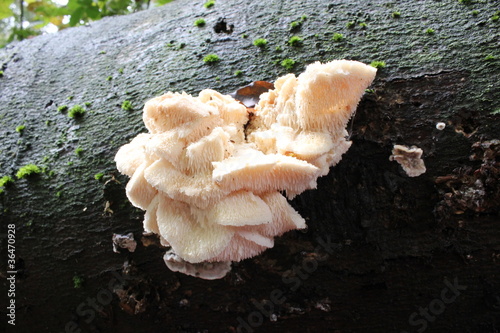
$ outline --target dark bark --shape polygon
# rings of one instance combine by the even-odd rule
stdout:
[[[1,156],[2,175],[14,175],[19,168],[31,162],[47,168],[44,174],[16,181],[1,194],[2,234],[7,234],[7,224],[16,224],[17,283],[16,288],[16,327],[8,326],[5,313],[1,321],[12,332],[62,332],[71,320],[84,332],[232,332],[245,320],[256,332],[411,332],[426,328],[426,332],[497,332],[500,327],[500,287],[499,154],[500,110],[499,22],[491,19],[498,9],[496,1],[472,1],[472,5],[451,1],[295,1],[285,4],[280,1],[227,1],[206,10],[199,1],[175,1],[160,8],[127,16],[110,18],[81,27],[13,44],[0,51],[0,65],[5,73],[0,78]],[[144,101],[169,90],[196,93],[207,87],[228,93],[255,80],[273,80],[287,71],[278,64],[287,57],[297,61],[293,71],[299,74],[309,62],[345,58],[364,62],[385,61],[370,92],[363,98],[351,127],[353,146],[336,167],[319,181],[318,189],[303,193],[291,203],[308,220],[308,232],[291,232],[276,240],[276,247],[258,257],[234,264],[232,272],[223,279],[210,282],[170,272],[162,261],[163,248],[141,242],[142,212],[132,208],[123,193],[127,179],[117,174],[113,161],[116,149],[144,130],[140,113]],[[388,161],[393,144],[415,145],[423,149],[427,173],[410,179],[396,162]],[[133,232],[139,243],[137,251],[129,254],[112,253],[111,234]],[[90,103],[84,116],[76,120],[57,110],[58,106]],[[2,237],[1,275],[7,272],[7,237]],[[201,58],[210,53],[219,55],[221,62],[207,66]],[[295,34],[305,38],[301,47],[287,46],[287,40]],[[118,286],[115,275],[126,279],[110,299],[109,285]],[[266,38],[269,44],[263,49],[251,45],[255,38]],[[207,25],[201,29],[192,25],[197,18],[205,17]],[[123,100],[132,101],[133,111],[121,110]],[[308,17],[292,32],[289,25],[304,16]],[[7,290],[2,291],[2,313],[6,311]],[[74,277],[84,278],[82,288],[75,288]],[[448,124],[442,132],[434,128],[437,121]],[[333,33],[343,33],[345,40],[332,41]],[[26,127],[21,135],[14,129],[23,123]],[[221,17],[231,29],[220,29]],[[93,179],[96,173],[105,173],[101,181]],[[334,245],[327,248],[320,245],[329,239]],[[99,302],[94,310],[89,302],[94,298]],[[449,284],[467,287],[453,291]],[[84,150],[80,157],[75,152],[77,146]]]

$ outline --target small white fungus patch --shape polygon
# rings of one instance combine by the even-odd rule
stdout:
[[[444,130],[446,126],[447,125],[443,122],[438,122],[436,125],[436,129],[440,130]]]
[[[426,168],[423,160],[421,157],[423,153],[423,150],[415,146],[409,147],[402,145],[394,145],[392,152],[392,154],[389,159],[392,161],[398,162],[409,177],[416,177],[426,172]]]

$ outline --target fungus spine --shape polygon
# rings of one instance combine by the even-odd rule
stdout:
[[[201,91],[197,97],[182,93],[169,93],[152,99],[145,104],[142,118],[149,133],[142,133],[120,148],[115,157],[118,170],[131,178],[126,187],[127,196],[133,205],[146,211],[143,224],[146,232],[158,234],[162,244],[171,248],[164,259],[169,269],[209,279],[222,277],[229,268],[232,261],[238,261],[255,256],[274,245],[274,238],[290,230],[306,228],[305,221],[286,200],[306,190],[315,188],[317,178],[327,174],[330,167],[338,163],[351,144],[347,137],[346,126],[366,88],[370,85],[376,74],[376,68],[354,61],[338,60],[323,64],[317,62],[310,65],[297,78],[293,73],[278,78],[273,89],[262,94],[250,118],[248,108],[230,96],[208,89]]]

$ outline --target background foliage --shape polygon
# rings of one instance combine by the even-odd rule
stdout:
[[[0,0],[0,47],[4,47],[8,43],[14,40],[20,40],[47,32],[54,32],[68,27],[87,23],[91,21],[98,20],[106,16],[118,15],[122,15],[149,8],[150,5],[163,5],[173,0]]]

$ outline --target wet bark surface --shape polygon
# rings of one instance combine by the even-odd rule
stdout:
[[[160,8],[102,21],[14,44],[0,50],[0,102],[1,172],[14,178],[19,168],[33,162],[44,172],[6,186],[1,196],[1,275],[7,277],[7,225],[16,224],[16,327],[7,324],[8,281],[2,278],[1,323],[13,332],[282,332],[497,332],[500,328],[500,213],[499,175],[500,91],[497,84],[500,71],[498,4],[494,1],[404,1],[295,1],[287,4],[276,1],[219,1],[209,10],[197,1],[175,1]],[[291,202],[308,223],[307,231],[290,232],[277,240],[274,248],[257,257],[234,264],[231,272],[222,280],[208,281],[170,272],[161,259],[165,251],[154,238],[142,236],[142,213],[128,204],[124,189],[127,179],[117,173],[112,159],[118,148],[145,129],[140,115],[144,101],[170,90],[195,94],[206,87],[229,93],[255,80],[273,81],[288,71],[279,64],[287,57],[296,61],[292,71],[299,74],[309,62],[346,58],[364,62],[385,61],[349,128],[353,145],[329,175],[320,179],[316,190],[307,191]],[[427,172],[412,179],[389,157],[394,144],[415,145],[422,149]],[[139,245],[134,253],[113,253],[111,239],[113,233],[125,234],[132,231]],[[74,120],[58,107],[83,105],[86,114]],[[220,61],[210,66],[202,61],[206,54],[218,54]],[[286,42],[294,34],[304,39],[300,46],[291,46]],[[265,37],[269,43],[263,49],[253,45],[252,40]],[[196,18],[206,19],[205,27],[194,26]],[[121,109],[125,100],[132,102],[132,110]],[[336,32],[345,36],[341,41],[331,39]],[[435,129],[438,122],[447,124],[443,130]],[[21,134],[15,130],[18,125],[26,125]]]

